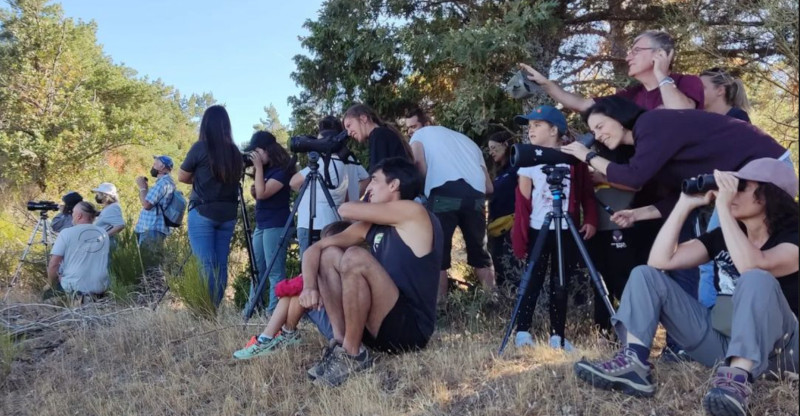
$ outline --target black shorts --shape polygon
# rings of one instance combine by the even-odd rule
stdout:
[[[439,219],[443,232],[443,249],[441,270],[448,270],[451,265],[452,238],[456,227],[460,228],[465,242],[467,254],[467,263],[471,266],[478,268],[488,267],[492,265],[491,257],[487,249],[485,205],[485,196],[472,188],[463,180],[453,182],[449,182],[442,186],[431,190],[428,200],[428,207]]]
[[[367,346],[376,350],[391,353],[396,353],[419,350],[425,347],[430,337],[423,334],[419,329],[416,322],[416,315],[414,310],[407,298],[401,293],[398,298],[393,308],[391,309],[382,322],[377,335],[374,336],[365,328],[362,339],[362,342]]]

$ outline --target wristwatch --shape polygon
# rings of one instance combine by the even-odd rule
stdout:
[[[660,81],[658,85],[659,88],[667,84],[671,84],[675,85],[675,80],[668,76],[667,76]]]
[[[599,155],[594,151],[590,151],[586,156],[585,158],[585,162],[586,164],[590,164],[590,160]]]

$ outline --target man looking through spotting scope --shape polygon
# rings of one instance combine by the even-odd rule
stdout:
[[[367,191],[371,202],[347,202],[339,208],[341,216],[356,222],[341,233],[321,240],[307,249],[302,266],[304,288],[300,296],[300,304],[306,308],[318,308],[324,305],[332,324],[336,345],[309,374],[313,377],[332,385],[340,385],[351,375],[372,366],[372,356],[367,347],[390,352],[424,349],[434,330],[436,315],[437,277],[442,255],[442,231],[438,219],[422,205],[411,201],[418,195],[422,182],[414,164],[402,158],[388,158],[374,167]],[[365,241],[370,250],[357,246]]]
[[[492,291],[495,287],[495,273],[492,261],[488,251],[486,234],[485,197],[493,192],[493,183],[489,174],[480,148],[468,137],[460,133],[441,126],[432,125],[423,111],[417,109],[409,112],[405,121],[410,130],[415,129],[411,141],[411,145],[415,163],[425,181],[424,194],[428,201],[428,207],[437,217],[441,223],[444,234],[443,254],[439,282],[439,302],[444,303],[447,297],[448,281],[448,270],[451,265],[451,254],[452,238],[457,226],[462,231],[467,253],[467,263],[474,268],[476,274],[484,289]]]

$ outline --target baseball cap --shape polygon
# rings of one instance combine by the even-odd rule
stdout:
[[[567,123],[563,113],[554,107],[547,105],[543,105],[533,109],[531,112],[525,115],[518,115],[514,117],[515,123],[521,125],[527,125],[530,120],[540,120],[548,122],[557,127],[559,134],[565,134],[567,129]]]
[[[732,174],[739,179],[773,184],[787,193],[793,198],[798,197],[798,178],[793,169],[786,162],[770,158],[761,158],[750,161],[737,172]]]
[[[172,170],[174,165],[171,157],[164,155],[156,155],[152,157],[158,160],[164,164],[168,169]]]
[[[93,189],[92,188],[92,192],[96,192],[103,193],[110,195],[113,197],[117,198],[118,196],[117,190],[116,186],[110,183],[106,182],[102,183],[97,187]]]
[[[62,196],[62,201],[67,207],[71,207],[80,202],[84,199],[83,198],[79,193],[74,191],[71,191]]]
[[[264,131],[259,131],[254,134],[251,138],[250,143],[242,150],[245,152],[250,152],[258,148],[266,149],[270,145],[276,142],[276,138],[271,133]]]

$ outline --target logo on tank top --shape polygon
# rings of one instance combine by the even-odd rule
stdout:
[[[614,230],[612,233],[612,241],[611,245],[613,246],[617,249],[622,249],[627,248],[627,245],[624,240],[622,232],[619,230]]]
[[[381,242],[384,236],[384,233],[380,232],[382,233],[377,233],[374,238],[372,247],[373,251],[373,252],[377,252],[379,248]]]

